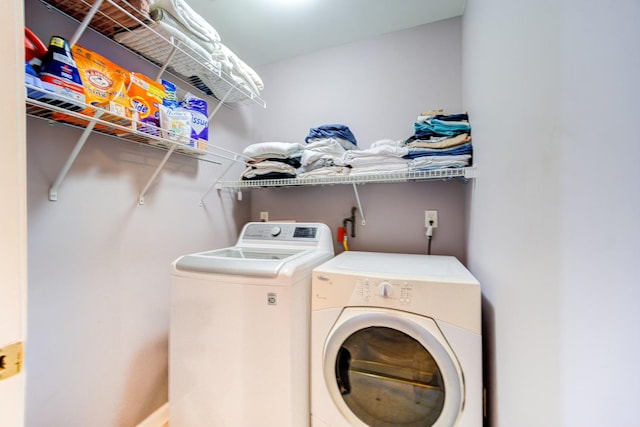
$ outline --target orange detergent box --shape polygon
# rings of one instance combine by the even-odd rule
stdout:
[[[162,104],[165,97],[165,90],[163,85],[140,73],[131,73],[131,79],[128,91],[131,106],[137,116],[137,120],[138,130],[154,135],[160,136],[160,112],[159,108]]]
[[[86,103],[99,108],[85,108],[81,113],[93,117],[97,111],[102,112],[99,119],[130,128],[132,124],[132,113],[127,88],[130,78],[130,72],[97,53],[76,44],[72,50],[73,56],[81,78],[85,92]],[[87,125],[86,121],[66,115],[60,114],[55,119],[82,125]],[[96,129],[118,134],[126,132],[124,130],[98,123]]]

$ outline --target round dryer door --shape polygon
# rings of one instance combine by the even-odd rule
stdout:
[[[453,426],[462,409],[464,392],[461,370],[456,358],[433,319],[395,310],[370,308],[345,308],[326,340],[324,359],[324,377],[333,400],[346,420],[355,426],[386,427],[398,427]]]

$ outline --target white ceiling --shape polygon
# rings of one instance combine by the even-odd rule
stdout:
[[[285,59],[329,47],[343,44],[390,32],[413,27],[427,23],[462,15],[466,0],[258,0],[186,0],[189,5],[212,24],[222,37],[222,42],[232,49],[240,58],[253,67]]]

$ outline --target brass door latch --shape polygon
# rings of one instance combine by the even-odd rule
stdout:
[[[0,381],[16,375],[21,371],[23,363],[23,345],[22,341],[17,343],[0,348]]]

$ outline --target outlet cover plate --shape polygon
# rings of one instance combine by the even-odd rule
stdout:
[[[428,225],[430,225],[434,228],[438,228],[438,211],[436,210],[426,210],[425,213],[425,228],[430,226]],[[432,225],[429,221],[433,221]]]

